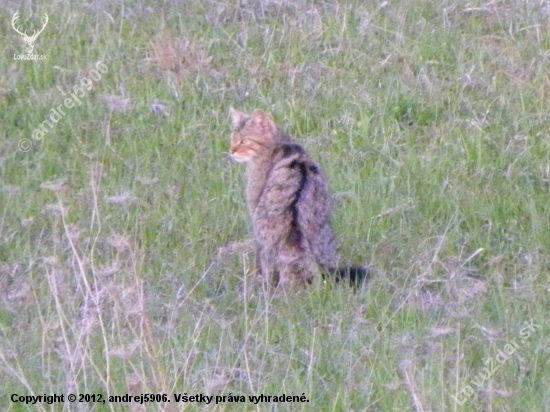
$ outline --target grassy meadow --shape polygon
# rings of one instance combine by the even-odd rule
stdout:
[[[546,411],[550,402],[550,298],[550,139],[550,7],[548,2],[470,0],[341,1],[331,0],[126,1],[102,0],[33,3],[8,0],[0,4],[0,368],[0,409],[11,411],[418,411]],[[229,106],[245,111],[263,108],[303,144],[323,168],[334,195],[334,221],[342,261],[369,265],[373,280],[356,292],[344,285],[321,284],[274,297],[255,280],[249,221],[244,200],[244,166],[229,160]],[[12,56],[25,53],[23,41],[9,23],[18,9],[21,28],[38,29],[44,12],[50,22],[36,40],[34,53],[48,57],[41,61],[16,60]],[[25,405],[10,397],[57,394],[96,395],[96,402]],[[98,396],[168,394],[169,403],[97,403]],[[253,402],[248,396],[305,396],[306,402]],[[173,394],[214,396],[210,404],[176,402]]]

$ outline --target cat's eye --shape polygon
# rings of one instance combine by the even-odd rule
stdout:
[[[241,139],[240,142],[240,144],[245,144],[249,141],[246,139]]]

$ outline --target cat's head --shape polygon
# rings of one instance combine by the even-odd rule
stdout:
[[[266,113],[261,110],[256,110],[251,114],[244,113],[231,108],[229,112],[233,128],[233,132],[231,136],[230,151],[233,158],[239,162],[252,162],[264,156],[268,156],[272,151],[274,144],[278,139],[278,131],[276,126],[270,117]]]

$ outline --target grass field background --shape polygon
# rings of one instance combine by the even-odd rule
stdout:
[[[0,5],[0,376],[0,405],[10,411],[61,410],[61,405],[12,403],[10,395],[166,393],[171,403],[67,403],[64,410],[373,411],[545,411],[549,406],[550,141],[547,133],[550,117],[550,4],[546,1],[268,1],[58,1],[36,5],[9,0]],[[252,275],[254,257],[246,242],[251,233],[244,198],[244,168],[228,159],[229,106],[245,111],[264,108],[308,149],[325,171],[335,198],[334,219],[343,261],[368,264],[374,277],[357,294],[347,287],[319,285],[277,297],[264,292]],[[12,55],[24,53],[24,43],[9,23],[18,9],[22,28],[37,28],[45,11],[51,20],[36,40],[35,53],[47,55],[46,61],[15,61]],[[33,133],[82,81],[91,86],[39,140]],[[173,393],[245,396],[248,403],[191,404],[174,402]],[[284,395],[306,395],[308,403],[251,403],[248,395]],[[107,70],[90,81],[99,62]]]

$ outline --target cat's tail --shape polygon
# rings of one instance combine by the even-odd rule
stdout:
[[[355,288],[359,287],[362,283],[366,283],[370,279],[371,273],[367,267],[361,266],[345,266],[347,267],[329,268],[323,271],[323,279],[334,279],[335,282],[338,283],[342,281],[348,281],[351,286]]]

